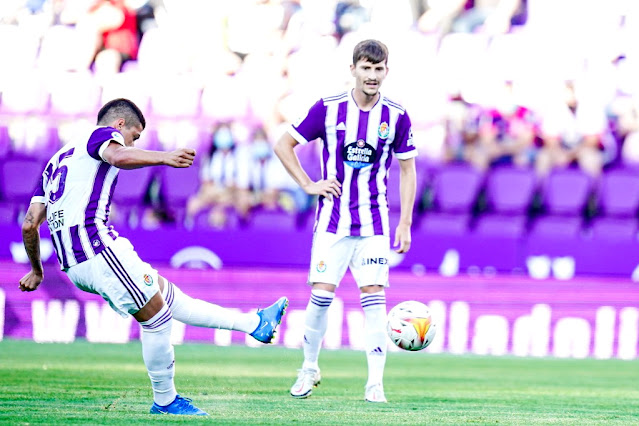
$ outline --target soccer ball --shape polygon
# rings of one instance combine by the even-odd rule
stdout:
[[[431,316],[430,310],[425,304],[415,301],[406,301],[400,303],[391,309],[388,315],[387,328],[387,333],[395,345],[404,350],[415,351],[421,350],[427,347],[432,341],[436,332],[436,326]]]

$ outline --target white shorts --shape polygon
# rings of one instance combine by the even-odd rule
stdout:
[[[338,286],[349,266],[358,287],[373,285],[389,286],[389,269],[388,260],[390,248],[390,240],[388,236],[379,235],[363,237],[357,236],[340,236],[326,232],[315,232],[311,256],[311,264],[308,284],[319,283],[326,283]]]
[[[110,305],[117,312],[124,317],[137,312],[159,291],[158,272],[147,263],[142,261],[137,254],[128,239],[119,236],[110,246],[97,255],[68,269],[67,274],[71,281],[81,290],[101,295]]]

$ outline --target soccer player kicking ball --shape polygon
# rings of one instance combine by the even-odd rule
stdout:
[[[193,149],[184,148],[169,152],[144,150],[133,147],[146,125],[144,115],[134,103],[126,99],[115,99],[104,105],[98,113],[97,127],[84,137],[63,147],[49,161],[37,186],[22,227],[23,240],[31,265],[31,271],[20,280],[20,290],[35,291],[43,280],[43,270],[39,251],[40,243],[39,227],[47,219],[53,244],[62,269],[80,290],[101,295],[115,311],[125,317],[130,314],[140,323],[143,357],[152,385],[154,400],[150,412],[154,414],[207,415],[204,411],[194,406],[190,399],[179,396],[174,385],[174,351],[170,341],[173,318],[187,324],[204,327],[244,331],[262,343],[270,343],[289,302],[284,296],[270,306],[251,314],[241,314],[184,294],[177,286],[159,275],[157,271],[140,259],[129,241],[116,233],[107,223],[111,199],[119,170],[159,165],[183,168],[191,167],[196,153]]]
[[[351,71],[356,83],[353,90],[321,99],[276,143],[275,151],[289,173],[308,194],[319,195],[310,267],[309,283],[312,287],[310,299],[306,309],[304,344],[304,361],[297,380],[289,392],[295,398],[309,397],[321,379],[318,359],[321,343],[327,328],[327,313],[341,279],[349,267],[361,291],[360,299],[365,315],[365,346],[368,364],[368,380],[365,387],[365,400],[371,402],[386,402],[383,387],[383,372],[387,353],[385,288],[388,284],[390,239],[387,194],[387,176],[393,156],[398,158],[400,166],[400,183],[401,217],[395,232],[394,244],[398,253],[405,253],[410,249],[412,215],[416,186],[415,157],[418,153],[413,145],[410,119],[404,108],[380,94],[379,89],[388,72],[387,64],[388,52],[384,44],[375,40],[365,40],[354,48]],[[305,144],[318,138],[322,140],[322,179],[314,183],[301,166],[294,149],[299,144]]]

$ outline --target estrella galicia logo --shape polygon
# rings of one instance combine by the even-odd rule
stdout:
[[[348,144],[344,146],[343,154],[344,162],[351,167],[358,169],[371,166],[375,160],[376,154],[375,148],[368,144],[362,139],[357,140],[359,141]]]

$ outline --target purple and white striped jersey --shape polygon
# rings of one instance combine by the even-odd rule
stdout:
[[[85,136],[64,146],[49,160],[33,195],[30,203],[42,203],[46,205],[47,221],[55,251],[62,269],[66,269],[95,256],[109,246],[119,236],[114,230],[106,225],[108,218],[111,199],[116,183],[119,169],[110,165],[102,157],[104,151],[111,141],[125,146],[123,135],[111,127],[97,127]]]
[[[321,159],[323,180],[334,176],[342,185],[342,196],[333,200],[320,196],[316,216],[315,231],[323,231],[348,236],[389,235],[389,226],[387,194],[387,178],[393,155],[401,160],[413,158],[418,154],[413,144],[410,118],[403,107],[380,95],[380,99],[370,111],[361,111],[349,91],[338,95],[321,99],[311,107],[306,116],[300,119],[289,128],[289,132],[301,145],[320,138],[323,144]]]

